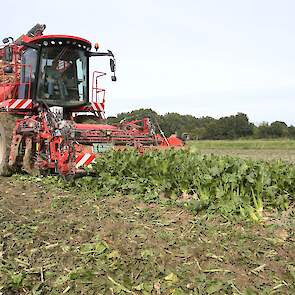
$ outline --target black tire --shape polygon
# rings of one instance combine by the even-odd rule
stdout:
[[[0,175],[3,176],[10,176],[13,172],[11,168],[8,164],[9,162],[9,158],[12,140],[13,135],[13,131],[15,127],[16,123],[16,116],[8,113],[0,113]]]

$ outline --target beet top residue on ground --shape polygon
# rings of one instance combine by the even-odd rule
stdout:
[[[139,156],[133,152],[107,154],[99,159],[93,168],[96,175],[69,182],[54,177],[36,178],[20,175],[9,178],[0,178],[0,294],[135,294],[139,295],[156,294],[178,295],[187,294],[240,294],[244,295],[265,294],[295,294],[294,211],[294,166],[278,161],[269,163],[228,157],[206,156],[185,151],[164,153],[158,152]]]

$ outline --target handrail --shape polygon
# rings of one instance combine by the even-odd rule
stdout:
[[[91,102],[104,102],[105,100],[105,89],[99,87],[98,84],[98,79],[106,75],[106,73],[98,71],[94,71],[93,73],[92,80],[92,89]]]

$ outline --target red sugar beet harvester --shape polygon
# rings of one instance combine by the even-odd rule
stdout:
[[[96,155],[100,154],[109,149],[124,149],[128,147],[133,147],[143,152],[147,149],[177,147],[181,147],[184,143],[174,135],[166,139],[163,133],[157,134],[154,127],[148,118],[112,125],[104,124],[105,90],[99,87],[99,79],[106,74],[99,71],[93,71],[90,89],[89,61],[91,57],[110,57],[111,80],[116,81],[115,71],[116,67],[114,55],[111,51],[99,52],[97,44],[95,53],[91,51],[92,44],[83,38],[65,35],[42,35],[46,25],[37,24],[26,34],[15,40],[11,37],[3,39],[3,43],[0,47],[0,175],[7,176],[20,169],[30,174],[37,174],[41,173],[66,175],[84,174],[86,167],[95,161]]]

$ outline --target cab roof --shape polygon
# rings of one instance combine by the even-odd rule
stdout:
[[[63,42],[61,41],[69,42],[73,44],[80,44],[90,49],[91,47],[91,42],[83,38],[75,36],[67,35],[40,35],[42,36],[38,36],[31,38],[28,39],[30,40],[25,40],[26,42],[31,43],[42,43],[45,41],[46,41],[53,44],[55,43],[51,43],[56,41],[59,42]]]

